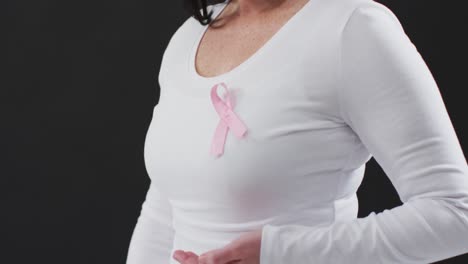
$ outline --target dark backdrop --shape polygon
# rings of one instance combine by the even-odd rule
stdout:
[[[157,78],[162,54],[172,34],[189,15],[182,11],[182,0],[122,0],[118,1],[102,0],[65,1],[61,0],[2,0],[0,4],[1,24],[8,26],[2,33],[1,41],[4,46],[1,62],[5,63],[0,80],[0,263],[95,264],[124,263],[130,238],[149,183],[143,160],[143,144],[154,106],[158,103],[159,89]],[[462,146],[466,148],[468,129],[464,114],[467,108],[464,96],[467,54],[465,40],[467,17],[460,1],[413,0],[409,1],[381,1],[395,12],[428,64],[438,84]],[[364,181],[358,192],[360,203],[359,217],[367,216],[372,210],[378,212],[401,204],[393,187],[373,158],[368,164]],[[468,261],[467,255],[442,262]]]

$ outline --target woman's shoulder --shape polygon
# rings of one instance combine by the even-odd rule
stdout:
[[[390,8],[382,3],[374,0],[309,0],[312,1],[317,1],[316,6],[325,11],[328,18],[333,20],[334,23],[343,26],[345,26],[350,19],[354,17],[383,17],[390,16],[393,20],[398,20],[396,16]]]
[[[381,24],[382,27],[386,22],[388,26],[395,26],[402,27],[401,23],[395,13],[387,6],[382,3],[378,2],[374,0],[338,0],[338,1],[347,3],[344,8],[345,15],[346,19],[344,26],[349,26],[350,22],[355,22],[360,23],[364,25]]]
[[[182,22],[176,29],[171,37],[171,40],[185,37],[188,35],[194,34],[196,32],[201,28],[204,27],[193,15],[190,15],[190,16],[186,18]],[[207,6],[207,9],[208,13],[212,12],[214,16],[228,1],[228,0],[223,1],[225,2],[221,2],[213,4]]]
[[[162,56],[161,65],[161,69],[159,75],[160,81],[162,78],[163,72],[167,71],[172,65],[176,64],[188,56],[187,52],[189,52],[191,45],[193,45],[196,38],[204,26],[193,16],[189,16],[183,20],[178,27],[174,30],[167,43]],[[213,14],[215,14],[230,0],[225,0],[219,3],[213,4],[207,6],[208,12],[213,11]]]
[[[308,0],[315,2],[310,10],[311,14],[307,19],[309,19],[310,23],[318,23],[329,32],[335,32],[339,35],[345,31],[351,32],[361,27],[377,26],[381,29],[389,27],[402,27],[395,13],[387,6],[374,0]],[[318,18],[321,22],[316,22]]]
[[[174,46],[183,45],[191,41],[200,31],[204,26],[193,16],[189,16],[183,20],[181,24],[175,29],[170,38],[166,47],[166,50]],[[225,1],[213,4],[207,6],[207,12],[213,12],[213,15],[221,9],[223,5],[225,5],[229,0],[223,0]],[[175,47],[177,51],[177,49],[183,47]]]

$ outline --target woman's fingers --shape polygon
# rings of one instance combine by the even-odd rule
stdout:
[[[190,251],[176,250],[173,255],[173,258],[182,264],[198,264],[198,255]]]

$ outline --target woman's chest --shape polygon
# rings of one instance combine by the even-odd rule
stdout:
[[[346,125],[338,118],[332,79],[311,68],[289,66],[281,68],[271,68],[258,74],[272,73],[271,78],[249,78],[224,80],[232,100],[232,110],[245,125],[247,132],[244,137],[238,139],[228,124],[223,143],[224,153],[217,158],[210,151],[222,118],[216,110],[210,95],[211,89],[217,82],[191,82],[183,78],[175,79],[162,85],[160,101],[155,109],[145,142],[145,162],[149,175],[171,199],[185,199],[195,201],[219,201],[225,204],[236,205],[251,203],[257,209],[259,204],[286,201],[279,197],[291,196],[291,189],[298,190],[297,197],[302,197],[300,189],[307,185],[307,192],[314,191],[319,196],[323,191],[323,199],[329,199],[330,191],[335,183],[324,178],[340,170],[346,155],[346,149],[351,147],[352,138]],[[218,93],[222,101],[225,90],[219,89]],[[199,89],[194,93],[186,92],[189,89]]]
[[[336,35],[316,29],[324,24],[314,23],[308,29],[308,35],[303,35],[304,28],[291,26],[266,46],[253,58],[234,71],[216,78],[202,78],[193,71],[191,52],[192,42],[175,41],[168,50],[162,65],[160,77],[161,96],[148,131],[145,146],[145,161],[149,175],[171,199],[218,201],[229,204],[243,204],[247,202],[268,203],[285,201],[282,197],[307,195],[300,192],[313,192],[324,199],[329,199],[338,178],[329,175],[338,175],[348,152],[356,142],[354,135],[339,116],[336,92],[339,57]],[[212,156],[211,149],[222,119],[216,110],[210,94],[212,86],[223,81],[232,96],[234,113],[245,125],[247,131],[244,137],[238,138],[229,125],[222,141],[224,152],[220,157]],[[224,90],[219,89],[221,99]],[[298,190],[293,195],[291,189]]]

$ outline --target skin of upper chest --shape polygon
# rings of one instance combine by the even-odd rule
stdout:
[[[201,39],[196,53],[195,62],[196,68],[198,73],[203,76],[210,77],[222,74],[228,72],[239,65],[250,57],[271,39],[274,34],[296,13],[310,0],[285,0],[278,6],[274,7],[271,11],[267,11],[254,15],[238,15],[236,5],[227,6],[218,17],[215,22],[210,25]]]

